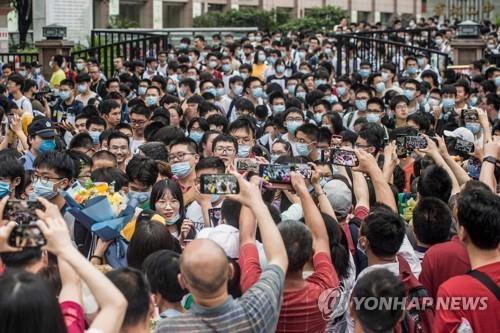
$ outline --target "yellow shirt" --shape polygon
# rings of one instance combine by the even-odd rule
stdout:
[[[66,78],[65,72],[61,69],[58,70],[52,74],[49,84],[50,88],[55,88],[60,86],[61,81],[65,80]]]
[[[256,63],[252,64],[252,76],[257,77],[264,82],[265,82],[265,77],[264,77],[267,66],[265,63],[259,64],[254,64]]]

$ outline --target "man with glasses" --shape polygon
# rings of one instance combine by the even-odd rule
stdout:
[[[236,152],[238,151],[238,143],[236,139],[232,136],[225,134],[219,134],[214,140],[212,144],[213,156],[221,159],[224,163],[226,167],[232,165],[234,160],[236,156]]]
[[[384,110],[385,106],[383,102],[379,97],[373,97],[368,100],[367,105],[367,111],[366,118],[369,123],[374,123],[383,127],[385,133],[384,136],[388,143],[389,137],[389,132],[386,126],[381,123],[381,121],[385,114]]]
[[[145,143],[144,130],[148,123],[148,121],[151,115],[151,110],[139,104],[132,108],[130,112],[130,123],[132,127],[133,136],[131,143],[131,151],[135,152],[138,147],[144,143]]]
[[[194,167],[198,163],[199,157],[197,144],[192,140],[188,138],[181,138],[171,142],[169,146],[169,164],[171,168],[171,171],[183,194],[184,202],[186,206],[194,201],[196,192],[195,186],[196,176]]]
[[[379,152],[383,150],[384,144],[384,135],[385,133],[383,128],[381,125],[374,123],[368,123],[359,131],[357,139],[355,145],[356,149],[360,149],[365,151],[370,154],[376,157]]]
[[[255,144],[255,128],[250,118],[244,117],[240,117],[230,124],[229,131],[230,135],[232,136],[237,140],[238,146],[237,157],[242,158],[253,157],[254,155],[253,148]]]
[[[319,130],[317,126],[309,123],[301,125],[297,130],[295,135],[297,140],[296,146],[297,152],[297,156],[307,157],[312,161],[318,160],[320,156],[319,151],[317,147],[319,136]]]

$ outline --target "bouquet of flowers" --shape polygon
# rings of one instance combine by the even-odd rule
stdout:
[[[67,211],[77,220],[89,230],[96,234],[103,240],[110,240],[119,236],[121,230],[130,220],[133,216],[135,208],[132,203],[128,202],[127,197],[119,192],[115,192],[113,183],[109,184],[108,183],[88,181],[83,185],[77,182],[65,193],[65,198],[67,203],[70,207]]]

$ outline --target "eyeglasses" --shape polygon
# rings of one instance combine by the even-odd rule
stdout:
[[[174,160],[180,161],[184,161],[188,155],[195,155],[195,153],[182,152],[178,152],[180,153],[172,154],[168,155],[169,162],[170,161],[176,161]]]
[[[175,207],[180,206],[180,202],[179,201],[174,199],[175,200],[167,200],[161,199],[157,201],[156,204],[162,206],[167,206],[167,204],[172,207]]]
[[[57,177],[43,176],[35,175],[35,174],[31,176],[32,183],[39,181],[44,185],[46,185],[52,180],[60,180],[65,178],[63,177]]]
[[[146,124],[146,121],[144,120],[131,120],[131,125],[134,126],[142,126]]]
[[[225,153],[229,154],[230,155],[234,154],[237,151],[232,147],[216,147],[214,150],[215,152],[220,154]]]

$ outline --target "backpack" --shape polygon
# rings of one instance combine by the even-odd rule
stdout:
[[[399,277],[403,284],[407,298],[407,305],[403,319],[397,326],[395,332],[412,333],[429,333],[433,332],[434,315],[432,306],[426,303],[424,299],[430,297],[428,292],[413,274],[407,261],[402,256],[397,255],[399,266]],[[415,306],[417,302],[419,306]],[[408,308],[408,302],[410,303]]]

